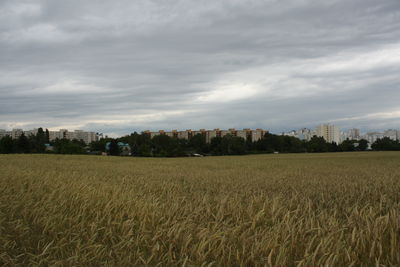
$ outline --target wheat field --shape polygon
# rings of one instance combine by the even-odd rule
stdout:
[[[400,152],[372,152],[367,153],[306,154],[270,155],[193,158],[132,158],[88,156],[40,155],[0,155],[0,264],[7,266],[322,266],[400,266]]]

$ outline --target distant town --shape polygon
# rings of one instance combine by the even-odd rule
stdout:
[[[375,131],[371,132],[361,133],[359,129],[355,128],[349,129],[345,131],[341,131],[339,127],[335,125],[329,124],[323,124],[318,126],[314,129],[303,128],[298,130],[294,130],[287,132],[282,133],[282,135],[295,137],[301,140],[309,141],[313,136],[317,136],[322,137],[328,142],[334,142],[340,144],[346,140],[361,140],[363,139],[368,141],[370,146],[379,139],[386,137],[394,141],[400,140],[400,130],[392,129],[388,129],[382,132]]]
[[[310,141],[313,136],[323,137],[327,142],[339,144],[346,140],[359,140],[363,139],[368,141],[369,145],[375,142],[379,139],[386,137],[392,140],[400,140],[400,130],[393,129],[389,129],[382,132],[371,132],[361,133],[360,129],[354,128],[344,131],[342,131],[337,125],[329,124],[321,124],[314,129],[304,128],[280,133],[280,135],[295,137],[301,140]],[[188,140],[196,134],[200,134],[204,135],[207,143],[210,143],[212,138],[217,137],[222,137],[228,134],[255,142],[261,139],[269,131],[262,129],[245,129],[239,130],[232,128],[227,130],[222,130],[218,129],[208,130],[203,129],[197,130],[191,130],[191,129],[180,131],[176,130],[168,131],[163,130],[155,131],[143,131],[143,133],[148,135],[152,138],[159,135],[165,135],[173,138],[184,139]],[[66,129],[61,129],[58,131],[48,131],[48,137],[49,141],[54,141],[57,139],[80,140],[87,144],[98,140],[104,138],[103,135],[95,132],[79,130],[70,131]],[[20,129],[12,129],[10,132],[0,128],[0,139],[5,136],[9,136],[14,139],[18,139],[23,133],[25,136],[36,135],[39,129],[26,130]]]
[[[83,141],[86,144],[90,144],[90,143],[99,139],[99,135],[95,132],[90,132],[81,130],[69,131],[66,129],[61,129],[58,131],[48,131],[48,129],[46,133],[48,136],[48,141],[55,141],[56,139],[79,140]],[[32,135],[37,135],[38,131],[38,128],[30,130],[16,129],[12,129],[11,131],[7,131],[3,129],[0,129],[0,139],[6,136],[10,136],[13,139],[17,139],[23,134],[28,137]]]

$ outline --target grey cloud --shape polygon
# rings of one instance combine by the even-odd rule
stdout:
[[[318,123],[335,120],[343,127],[360,127],[364,129],[398,127],[399,118],[365,117],[366,115],[399,110],[396,100],[400,99],[399,81],[400,59],[400,2],[396,0],[274,1],[133,1],[6,1],[0,4],[0,128],[21,125],[25,127],[51,127],[70,126],[118,134],[124,134],[137,130],[165,128],[170,129],[200,128],[261,127],[277,132],[298,127],[313,127]]]

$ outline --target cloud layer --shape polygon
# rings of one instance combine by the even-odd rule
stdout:
[[[300,127],[312,127],[321,122],[334,122],[344,128],[357,127],[364,129],[400,128],[400,10],[400,2],[396,0],[331,0],[327,1],[307,0],[295,1],[257,0],[213,1],[209,0],[153,1],[105,1],[53,1],[49,0],[23,1],[2,0],[0,6],[0,128],[22,127],[26,128],[42,126],[52,128],[88,129],[118,135],[148,129],[226,128],[261,127],[277,132]]]

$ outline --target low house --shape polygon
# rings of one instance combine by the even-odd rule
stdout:
[[[50,144],[45,144],[45,151],[51,152],[54,151],[54,147]]]
[[[130,148],[129,144],[121,142],[118,142],[118,146],[119,146],[121,152],[120,153],[121,156],[130,156],[131,154],[131,146]]]
[[[132,155],[131,150],[131,146],[130,148],[129,144],[121,142],[119,142],[117,143],[120,151],[120,155],[123,156],[128,156]],[[108,152],[110,150],[110,146],[111,142],[107,142],[105,148],[106,151]]]

